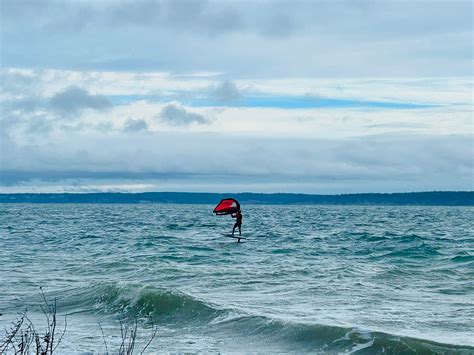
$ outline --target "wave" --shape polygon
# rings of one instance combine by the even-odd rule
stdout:
[[[453,262],[460,263],[465,263],[474,261],[474,255],[473,255],[467,251],[461,251],[451,258],[452,263]]]
[[[69,299],[69,303],[62,303],[61,308],[69,309],[70,313],[77,311],[86,311],[104,315],[141,318],[151,317],[155,324],[165,324],[169,327],[181,328],[185,327],[195,333],[210,334],[227,339],[233,339],[235,350],[242,349],[242,345],[257,349],[266,344],[271,344],[277,349],[290,352],[301,351],[332,353],[344,352],[361,354],[368,353],[420,353],[473,354],[474,347],[438,343],[433,341],[375,331],[370,331],[351,327],[293,322],[263,316],[243,314],[234,310],[222,308],[178,291],[162,290],[149,286],[104,284],[74,291],[74,297],[70,290],[68,295],[64,294],[58,298]],[[232,350],[233,345],[228,340],[222,343],[225,349]]]
[[[425,243],[420,243],[419,245],[404,247],[398,246],[399,249],[390,251],[382,255],[377,256],[379,257],[386,258],[399,258],[416,259],[429,258],[435,256],[441,255],[439,251],[434,247]]]
[[[91,312],[109,315],[118,315],[118,316],[139,318],[150,317],[158,321],[165,322],[181,322],[195,320],[202,322],[209,321],[217,316],[222,312],[221,310],[193,297],[177,291],[161,290],[151,286],[146,286],[107,284],[103,284],[77,290],[74,292],[69,291],[68,294],[58,295],[57,298],[67,300],[61,303],[61,307],[70,314],[78,312]]]
[[[316,324],[307,324],[271,319],[259,316],[245,316],[223,321],[219,325],[220,331],[227,330],[238,333],[237,337],[244,336],[247,342],[251,342],[252,338],[261,338],[265,344],[273,344],[282,351],[294,352],[295,350],[307,352],[371,354],[378,353],[398,354],[402,353],[407,354],[429,353],[433,354],[473,354],[474,347],[440,343],[417,338],[397,335],[376,331],[375,332],[351,327],[344,327]]]

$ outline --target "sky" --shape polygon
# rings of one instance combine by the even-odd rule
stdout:
[[[474,190],[473,51],[473,2],[469,0],[385,0],[282,1],[102,0],[53,1],[48,0],[0,0],[0,193],[27,192],[127,192],[157,191],[346,193]]]

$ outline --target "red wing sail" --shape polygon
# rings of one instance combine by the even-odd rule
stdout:
[[[238,201],[232,198],[227,198],[222,200],[221,200],[218,205],[214,208],[213,212],[217,214],[218,215],[224,215],[234,213],[240,210],[240,205]]]

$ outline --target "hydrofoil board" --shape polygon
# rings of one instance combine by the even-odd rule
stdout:
[[[234,235],[234,236],[230,234],[224,234],[224,233],[221,235],[231,238],[237,239],[241,240],[240,239],[244,240],[248,238],[246,238],[241,236]]]

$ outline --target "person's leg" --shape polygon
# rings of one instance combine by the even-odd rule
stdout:
[[[232,236],[234,236],[235,228],[237,227],[237,223],[235,223],[233,227],[232,234]]]
[[[241,236],[241,224],[238,225],[239,232],[239,236]]]

